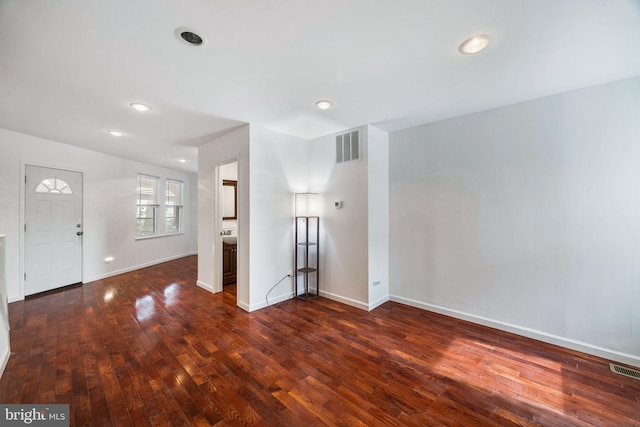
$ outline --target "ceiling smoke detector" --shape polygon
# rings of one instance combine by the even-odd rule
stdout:
[[[174,32],[175,36],[181,41],[192,46],[201,46],[206,44],[207,40],[202,34],[197,32],[196,30],[184,27],[178,27]]]

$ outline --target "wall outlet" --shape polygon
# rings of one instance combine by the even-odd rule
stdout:
[[[373,286],[377,286],[380,285],[380,281],[379,280],[377,281],[373,281]]]

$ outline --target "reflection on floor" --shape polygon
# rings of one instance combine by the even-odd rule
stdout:
[[[225,303],[229,304],[236,305],[237,301],[237,287],[236,283],[235,283],[223,286],[223,291],[225,302]]]
[[[9,305],[12,353],[0,383],[0,403],[70,403],[70,425],[153,425],[268,425],[277,426],[362,425],[445,425],[449,426],[540,425],[552,426],[583,425],[640,426],[640,381],[611,373],[605,360],[388,301],[371,313],[322,298],[309,302],[292,299],[249,314],[236,306],[234,286],[214,295],[196,286],[197,257],[188,257]]]

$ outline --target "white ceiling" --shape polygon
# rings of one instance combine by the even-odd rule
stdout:
[[[167,0],[0,0],[0,127],[142,161],[192,172],[197,169],[197,146],[234,127],[248,122],[308,139],[369,123],[390,131],[592,85],[640,75],[640,0],[196,0],[183,1]],[[461,55],[456,48],[465,38],[478,33],[489,33],[494,40],[488,49],[477,55]],[[173,35],[177,27],[190,27],[208,38],[206,46],[189,46]],[[150,113],[136,113],[127,104],[140,101],[153,107]],[[318,111],[312,103],[327,98],[336,104],[332,110]],[[126,135],[116,139],[105,132],[110,129],[121,130]],[[189,159],[190,163],[178,164],[178,158]]]

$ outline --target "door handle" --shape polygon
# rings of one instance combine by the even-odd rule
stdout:
[[[79,236],[82,236],[83,234],[83,232],[82,231],[78,231],[76,234]]]

